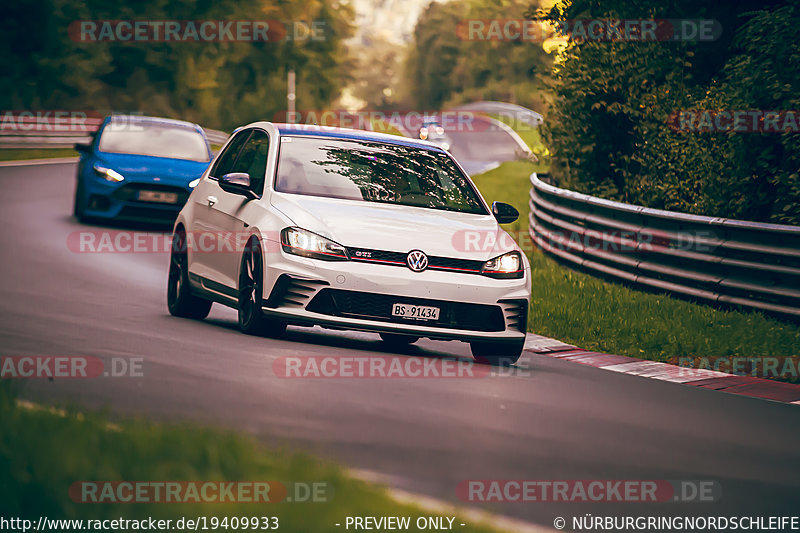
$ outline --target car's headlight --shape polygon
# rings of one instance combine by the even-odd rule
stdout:
[[[95,163],[93,167],[94,171],[108,181],[113,182],[120,182],[125,179],[123,175],[113,169],[107,168]]]
[[[481,274],[491,277],[501,279],[517,279],[523,277],[523,265],[520,253],[516,251],[512,251],[485,262],[481,270]]]
[[[294,227],[282,229],[281,236],[281,241],[284,252],[317,259],[332,261],[349,260],[346,250],[342,245],[309,231]]]
[[[190,181],[188,185],[189,188],[195,188],[199,183],[201,179],[202,178],[197,178],[197,179]]]

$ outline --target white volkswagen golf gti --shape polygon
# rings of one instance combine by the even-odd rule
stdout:
[[[213,301],[237,309],[240,330],[252,334],[280,335],[288,324],[376,332],[389,344],[410,344],[422,337],[469,342],[474,358],[488,364],[511,364],[519,358],[524,345],[530,294],[530,264],[499,224],[512,222],[520,215],[511,205],[496,202],[489,207],[465,173],[445,150],[424,141],[357,130],[257,122],[237,130],[199,180],[175,223],[168,280],[168,308],[172,315],[198,319],[206,318]]]

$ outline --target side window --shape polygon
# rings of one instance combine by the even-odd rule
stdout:
[[[234,165],[232,172],[244,172],[250,175],[251,181],[251,187],[254,192],[260,196],[263,192],[267,160],[269,148],[269,138],[267,133],[261,130],[253,130],[252,134],[245,145]]]
[[[244,130],[236,134],[232,141],[231,141],[217,160],[209,174],[209,177],[216,179],[229,173],[233,172],[232,168],[243,145],[251,133],[251,130]]]

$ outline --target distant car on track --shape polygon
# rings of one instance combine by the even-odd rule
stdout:
[[[424,119],[421,127],[418,132],[420,139],[428,141],[436,145],[445,150],[449,150],[452,145],[452,140],[446,133],[444,128],[438,119]]]
[[[90,144],[76,144],[75,149],[81,153],[77,173],[77,184],[72,213],[78,219],[110,219],[172,223],[211,160],[212,154],[206,135],[200,126],[184,121],[142,116],[112,115],[104,120]]]
[[[389,344],[404,345],[422,338],[469,341],[473,355],[480,361],[493,364],[515,362],[523,351],[530,294],[530,267],[526,257],[499,225],[517,220],[518,213],[511,205],[495,202],[490,208],[455,160],[439,147],[423,141],[365,131],[257,122],[236,131],[198,183],[175,222],[168,280],[168,309],[175,316],[205,319],[214,301],[238,310],[239,327],[244,333],[279,335],[288,324],[377,332]],[[464,232],[491,237],[491,245],[468,251],[458,243]]]

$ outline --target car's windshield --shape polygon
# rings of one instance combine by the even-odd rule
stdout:
[[[285,136],[281,138],[280,154],[275,186],[276,191],[307,195],[387,203],[478,214],[488,214],[475,189],[449,156],[440,152],[408,146],[322,137]]]
[[[197,131],[188,127],[130,121],[117,121],[111,120],[103,130],[99,144],[99,150],[103,152],[131,154],[206,162],[210,160],[205,138]]]

